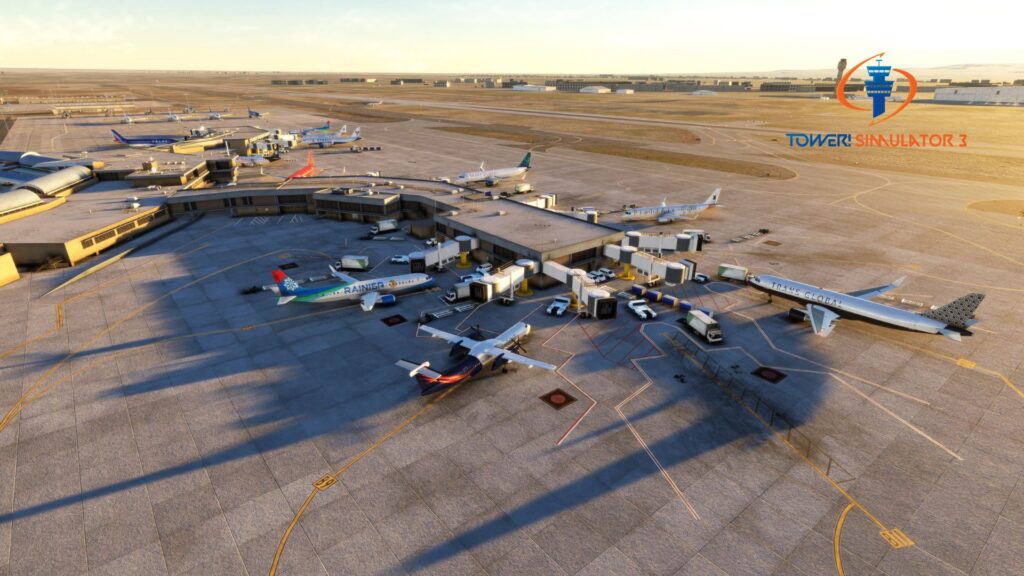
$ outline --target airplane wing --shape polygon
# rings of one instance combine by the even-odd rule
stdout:
[[[330,270],[332,275],[341,280],[345,282],[353,283],[358,281],[357,279],[334,268],[333,265],[329,265]]]
[[[363,311],[371,311],[375,305],[378,301],[379,297],[379,293],[375,291],[373,292],[368,292],[362,295],[360,305]]]
[[[486,350],[487,353],[511,362],[519,364],[532,368],[540,368],[551,371],[555,370],[557,366],[543,362],[524,356],[517,354],[505,349],[492,347]]]
[[[433,337],[440,338],[452,344],[461,344],[464,342],[475,342],[474,339],[449,333],[426,325],[421,325],[419,329],[429,334]]]
[[[834,327],[834,323],[840,316],[828,308],[812,304],[807,304],[807,311],[813,330],[815,334],[823,337],[828,336]]]
[[[900,286],[906,278],[906,276],[902,276],[891,283],[886,285],[852,291],[845,293],[848,295],[866,299],[873,298]]]

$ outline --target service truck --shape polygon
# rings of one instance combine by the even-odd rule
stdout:
[[[339,261],[335,263],[335,268],[343,270],[349,270],[362,271],[369,270],[370,266],[369,261],[369,257],[365,255],[343,255]]]
[[[370,227],[370,232],[372,235],[376,235],[393,231],[398,229],[399,227],[398,221],[394,219],[385,219],[377,222]]]
[[[748,272],[747,268],[728,264],[720,264],[718,268],[718,275],[723,278],[728,279],[744,281],[746,278]]]
[[[532,192],[533,188],[532,184],[523,182],[525,183],[519,183],[515,185],[514,190],[515,194],[522,194]]]
[[[460,282],[456,284],[444,294],[443,299],[450,304],[470,297],[470,289],[471,281],[466,281],[464,282]]]
[[[687,312],[686,321],[687,326],[695,333],[704,338],[707,342],[712,344],[722,342],[722,332],[720,326],[711,316],[700,310],[696,309],[692,309]]]

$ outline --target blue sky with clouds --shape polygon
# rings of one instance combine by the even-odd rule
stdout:
[[[379,72],[630,73],[689,73],[831,68],[841,56],[852,60],[884,50],[898,65],[919,67],[969,63],[1024,63],[1024,42],[1020,42],[1019,2],[997,0],[974,5],[959,1],[853,3],[798,0],[755,1],[749,0],[511,1],[389,0],[337,1],[315,0],[178,1],[128,2],[113,0],[66,2],[0,0],[0,67],[269,70]]]

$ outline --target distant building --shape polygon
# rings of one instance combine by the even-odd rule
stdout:
[[[271,84],[274,85],[286,85],[288,81],[281,79],[273,79],[275,80],[271,80]]]
[[[983,105],[1024,105],[1024,85],[1006,86],[980,86],[952,87],[937,88],[933,100],[938,103],[949,103]]]
[[[605,81],[595,82],[592,78],[591,80],[583,79],[559,79],[545,81],[545,85],[550,86],[554,86],[559,92],[579,92],[584,88],[591,86],[599,85],[606,87],[619,88],[617,87],[631,88],[635,85],[632,82],[623,80],[615,81]]]
[[[611,89],[604,86],[586,86],[579,90],[580,93],[595,94],[603,94],[610,93]]]
[[[1024,86],[1024,79],[1018,79],[1013,81],[1013,85],[1016,86]]]
[[[792,88],[792,83],[787,81],[771,81],[767,82],[762,82],[759,89],[762,92],[789,92]]]
[[[615,90],[616,95],[617,94],[634,94],[634,90],[631,88],[619,88]]]
[[[374,78],[350,77],[340,78],[339,81],[341,83],[376,83],[377,80]]]
[[[436,88],[448,88],[451,86],[451,82],[447,80],[438,80],[434,82],[433,86]]]
[[[553,92],[557,89],[553,86],[535,85],[529,84],[519,84],[512,87],[512,89],[516,91],[535,92]]]
[[[300,80],[296,80],[292,79],[294,80],[288,80],[285,82],[289,85],[302,85],[304,81]]]

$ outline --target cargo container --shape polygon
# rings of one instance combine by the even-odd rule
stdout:
[[[349,270],[364,271],[370,269],[369,257],[364,255],[344,255],[335,265],[336,268],[344,270]]]

